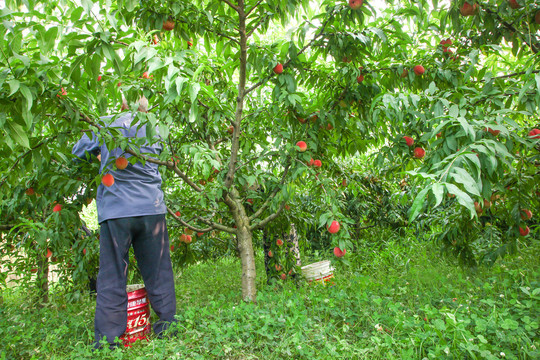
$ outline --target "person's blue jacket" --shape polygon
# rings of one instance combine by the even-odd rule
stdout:
[[[108,188],[101,183],[98,188],[96,201],[99,223],[111,219],[149,215],[166,214],[163,192],[161,186],[162,179],[158,170],[158,165],[147,161],[144,167],[140,162],[131,165],[131,162],[125,170],[112,170],[115,158],[123,156],[128,159],[131,155],[124,153],[119,147],[109,151],[104,144],[100,144],[94,133],[91,138],[86,134],[74,145],[72,152],[76,157],[89,161],[88,155],[96,154],[101,150],[101,161],[100,174],[111,173],[114,178],[114,184]],[[127,138],[146,137],[146,129],[144,125],[138,128],[137,124],[131,125],[136,113],[126,112],[117,117],[108,127],[116,128]],[[140,149],[142,154],[161,154],[162,146],[159,142],[149,146],[144,146]],[[101,118],[107,123],[113,116]]]

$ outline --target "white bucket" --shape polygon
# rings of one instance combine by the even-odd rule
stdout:
[[[318,262],[314,263],[301,267],[301,271],[304,277],[310,282],[314,281],[317,282],[321,282],[324,286],[333,276],[333,270],[335,269],[330,266],[331,262],[328,260]]]

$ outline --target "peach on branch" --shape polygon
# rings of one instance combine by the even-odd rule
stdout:
[[[419,76],[423,75],[425,72],[425,68],[421,65],[416,65],[413,69],[414,73]]]
[[[339,258],[343,257],[346,253],[346,249],[341,250],[339,247],[335,247],[333,251],[335,256]]]
[[[521,216],[522,220],[528,220],[532,218],[532,212],[528,209],[522,209],[521,212]]]
[[[307,150],[307,146],[306,142],[302,141],[298,141],[296,144],[297,148],[299,149],[296,149],[300,152],[305,152]]]
[[[479,5],[477,3],[471,4],[469,2],[465,2],[460,9],[460,14],[463,16],[472,16],[477,14],[479,9]]]
[[[115,164],[117,168],[117,169],[122,170],[126,168],[127,168],[128,164],[129,164],[127,159],[126,158],[122,156],[123,157],[119,157],[115,160]]]
[[[356,10],[360,8],[362,6],[363,2],[363,0],[349,0],[349,5],[352,10]]]
[[[528,133],[529,137],[530,137],[534,139],[540,139],[540,129],[535,129],[537,128],[533,129]]]
[[[418,147],[414,149],[414,157],[420,159],[422,159],[425,155],[425,150],[423,148],[419,147]]]
[[[102,184],[107,187],[109,187],[113,185],[114,183],[114,178],[112,174],[108,173],[109,174],[105,174],[102,178]]]
[[[173,21],[170,19],[169,19],[163,23],[162,29],[166,31],[170,31],[174,29],[175,25],[174,21]]]
[[[406,142],[407,146],[411,147],[414,143],[414,139],[408,136],[404,136],[403,138]]]
[[[333,234],[337,233],[340,229],[340,223],[338,221],[334,220],[328,227],[328,231]]]

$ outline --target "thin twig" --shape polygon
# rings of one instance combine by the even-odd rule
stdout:
[[[254,11],[263,1],[264,0],[260,0],[256,3],[258,4],[255,4],[253,8],[247,11],[245,17],[246,15],[246,19],[250,14],[250,13]]]
[[[325,28],[328,23],[329,19],[327,19],[323,24],[320,30],[307,45],[304,46],[298,53],[298,55],[302,54],[305,51],[323,34]],[[246,95],[260,86],[265,83],[271,78],[275,76],[276,76],[276,74],[272,74],[264,78],[246,90],[245,90],[243,95],[245,96]],[[283,68],[287,68],[290,62],[291,62],[291,58],[288,61],[283,64]]]
[[[239,12],[239,8],[233,4],[228,0],[221,0],[221,1],[226,3],[233,9],[237,12]]]
[[[281,186],[284,184],[290,167],[290,163],[288,164],[287,164],[283,173],[282,178],[280,182],[273,191],[263,204],[254,214],[249,217],[249,220],[252,221],[257,218],[262,214],[262,212],[266,210],[279,191]],[[285,202],[284,202],[278,211],[279,213],[284,206]]]

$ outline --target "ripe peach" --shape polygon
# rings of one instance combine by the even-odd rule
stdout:
[[[339,247],[335,247],[333,251],[335,256],[339,258],[343,257],[346,253],[346,249],[341,250]]]
[[[333,234],[338,232],[340,229],[340,224],[339,222],[334,220],[331,224],[332,225],[328,226],[328,231]]]
[[[307,146],[306,142],[302,141],[298,141],[296,144],[296,145],[298,148],[297,150],[301,152],[305,152],[307,150]]]
[[[125,157],[120,157],[115,160],[115,164],[117,168],[117,169],[121,170],[125,169],[128,165],[129,163]]]
[[[419,147],[418,147],[414,149],[414,157],[420,159],[424,157],[425,155],[425,150],[423,148]]]
[[[528,226],[525,226],[525,228],[519,227],[519,232],[521,236],[527,236],[530,232],[530,230]]]
[[[171,20],[170,19],[163,23],[163,25],[162,29],[166,31],[170,31],[174,29],[175,25],[175,23]]]
[[[411,147],[414,143],[414,139],[408,136],[404,136],[403,138],[406,142],[407,146]]]
[[[532,212],[528,209],[522,209],[521,212],[522,213],[521,216],[522,220],[528,220],[532,218]]]
[[[109,187],[113,185],[114,183],[114,178],[112,174],[108,173],[109,174],[105,174],[102,178],[102,184],[107,187]]]
[[[416,65],[413,69],[414,73],[419,76],[423,75],[425,73],[425,69],[424,68],[422,65]]]

